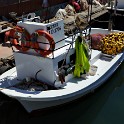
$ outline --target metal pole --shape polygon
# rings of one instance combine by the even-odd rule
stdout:
[[[114,15],[116,15],[117,5],[118,4],[118,0],[115,0],[114,11]]]

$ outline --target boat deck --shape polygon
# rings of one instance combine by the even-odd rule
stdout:
[[[12,55],[13,55],[12,48],[7,46],[7,45],[0,44],[0,58],[6,58]]]
[[[6,58],[12,55],[13,55],[12,48],[10,46],[9,42],[5,43],[0,43],[0,58]]]

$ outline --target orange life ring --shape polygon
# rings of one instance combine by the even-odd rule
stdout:
[[[41,49],[38,42],[34,43],[33,48],[35,48],[35,50],[38,54],[39,53],[44,57],[45,57],[50,54],[52,53],[52,52],[55,48],[55,43],[53,38],[52,35],[47,32],[48,31],[42,30],[38,30],[35,32],[39,35],[37,36],[43,36],[49,41],[50,47],[48,50],[45,50]]]
[[[13,31],[13,39],[11,39],[11,43],[16,46],[15,47],[15,48],[21,51],[25,51],[24,52],[28,50],[29,50],[30,46],[30,35],[27,30],[21,27],[18,26],[14,28],[16,29]],[[16,32],[17,32],[21,33],[26,36],[22,36],[25,38],[23,40],[27,41],[25,42],[21,41],[21,44],[18,43],[18,41],[19,37],[15,36]],[[14,31],[15,31],[15,32],[14,33]],[[23,34],[23,33],[24,33],[25,34]]]
[[[17,39],[12,39],[11,42],[16,48],[17,49],[21,51],[27,52],[25,51],[29,50],[30,46],[30,42],[25,43],[27,44],[21,43],[21,45],[19,44]]]
[[[16,35],[16,31],[19,30],[21,30],[21,28],[17,26],[14,27],[14,28],[6,32],[5,33],[5,42],[7,42],[9,38],[18,38]]]

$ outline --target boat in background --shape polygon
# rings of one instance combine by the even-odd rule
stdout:
[[[123,0],[115,0],[115,3],[117,1],[117,8],[120,9],[124,9],[124,1]]]
[[[124,9],[124,1],[122,0],[114,0],[110,2],[111,5],[107,7],[107,9],[117,11],[122,11],[123,13]]]
[[[124,33],[120,31],[111,31],[111,32],[106,29],[92,28],[87,27],[86,29],[73,35],[68,37],[64,35],[64,25],[63,20],[59,20],[49,23],[41,23],[25,21],[20,21],[17,25],[22,29],[18,28],[20,32],[17,31],[20,37],[16,38],[11,41],[13,45],[13,49],[15,60],[15,67],[7,71],[0,76],[0,92],[19,101],[22,105],[27,111],[27,112],[31,112],[35,110],[47,108],[67,103],[79,98],[93,91],[104,83],[107,79],[111,77],[112,75],[123,61],[124,59],[124,52],[120,50],[120,53],[112,54],[108,47],[104,50],[105,46],[102,47],[101,50],[90,49],[88,45],[90,43],[86,36],[96,34],[100,34],[104,35],[103,40],[107,41],[107,36],[111,35],[111,39],[109,41],[114,37],[122,45],[117,48],[118,49],[124,50],[124,42],[116,37],[123,35],[122,36],[123,39]],[[19,44],[17,43],[17,39],[22,43]],[[108,49],[108,53],[103,53],[107,51]],[[113,52],[117,51],[112,51]]]

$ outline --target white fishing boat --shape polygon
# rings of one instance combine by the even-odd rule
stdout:
[[[124,59],[124,53],[122,52],[112,55],[104,54],[103,51],[91,49],[89,53],[89,58],[87,57],[85,52],[83,53],[82,62],[87,64],[86,67],[81,66],[79,69],[77,65],[80,64],[79,60],[80,55],[75,54],[76,48],[75,40],[78,39],[76,42],[81,38],[83,38],[89,34],[91,35],[99,33],[108,35],[107,34],[115,32],[121,32],[119,31],[108,31],[107,29],[91,28],[91,32],[88,28],[77,34],[68,37],[64,35],[64,27],[63,20],[59,20],[54,22],[45,24],[41,23],[24,21],[26,22],[18,22],[18,26],[20,26],[27,30],[31,36],[32,42],[31,40],[32,45],[28,42],[26,50],[24,46],[24,39],[21,38],[23,45],[18,46],[16,40],[11,41],[15,46],[13,46],[16,66],[8,71],[4,73],[0,76],[0,92],[19,101],[22,105],[27,111],[27,112],[31,112],[35,110],[47,108],[67,103],[79,98],[93,91],[104,83],[107,79],[111,77],[112,75],[123,61]],[[79,72],[76,76],[76,68]],[[51,45],[45,44],[49,41]],[[81,67],[84,71],[80,70]],[[45,33],[41,32],[45,30]],[[124,42],[122,40],[123,44],[124,46]],[[53,49],[51,53],[52,47]],[[34,41],[37,40],[38,42]]]

